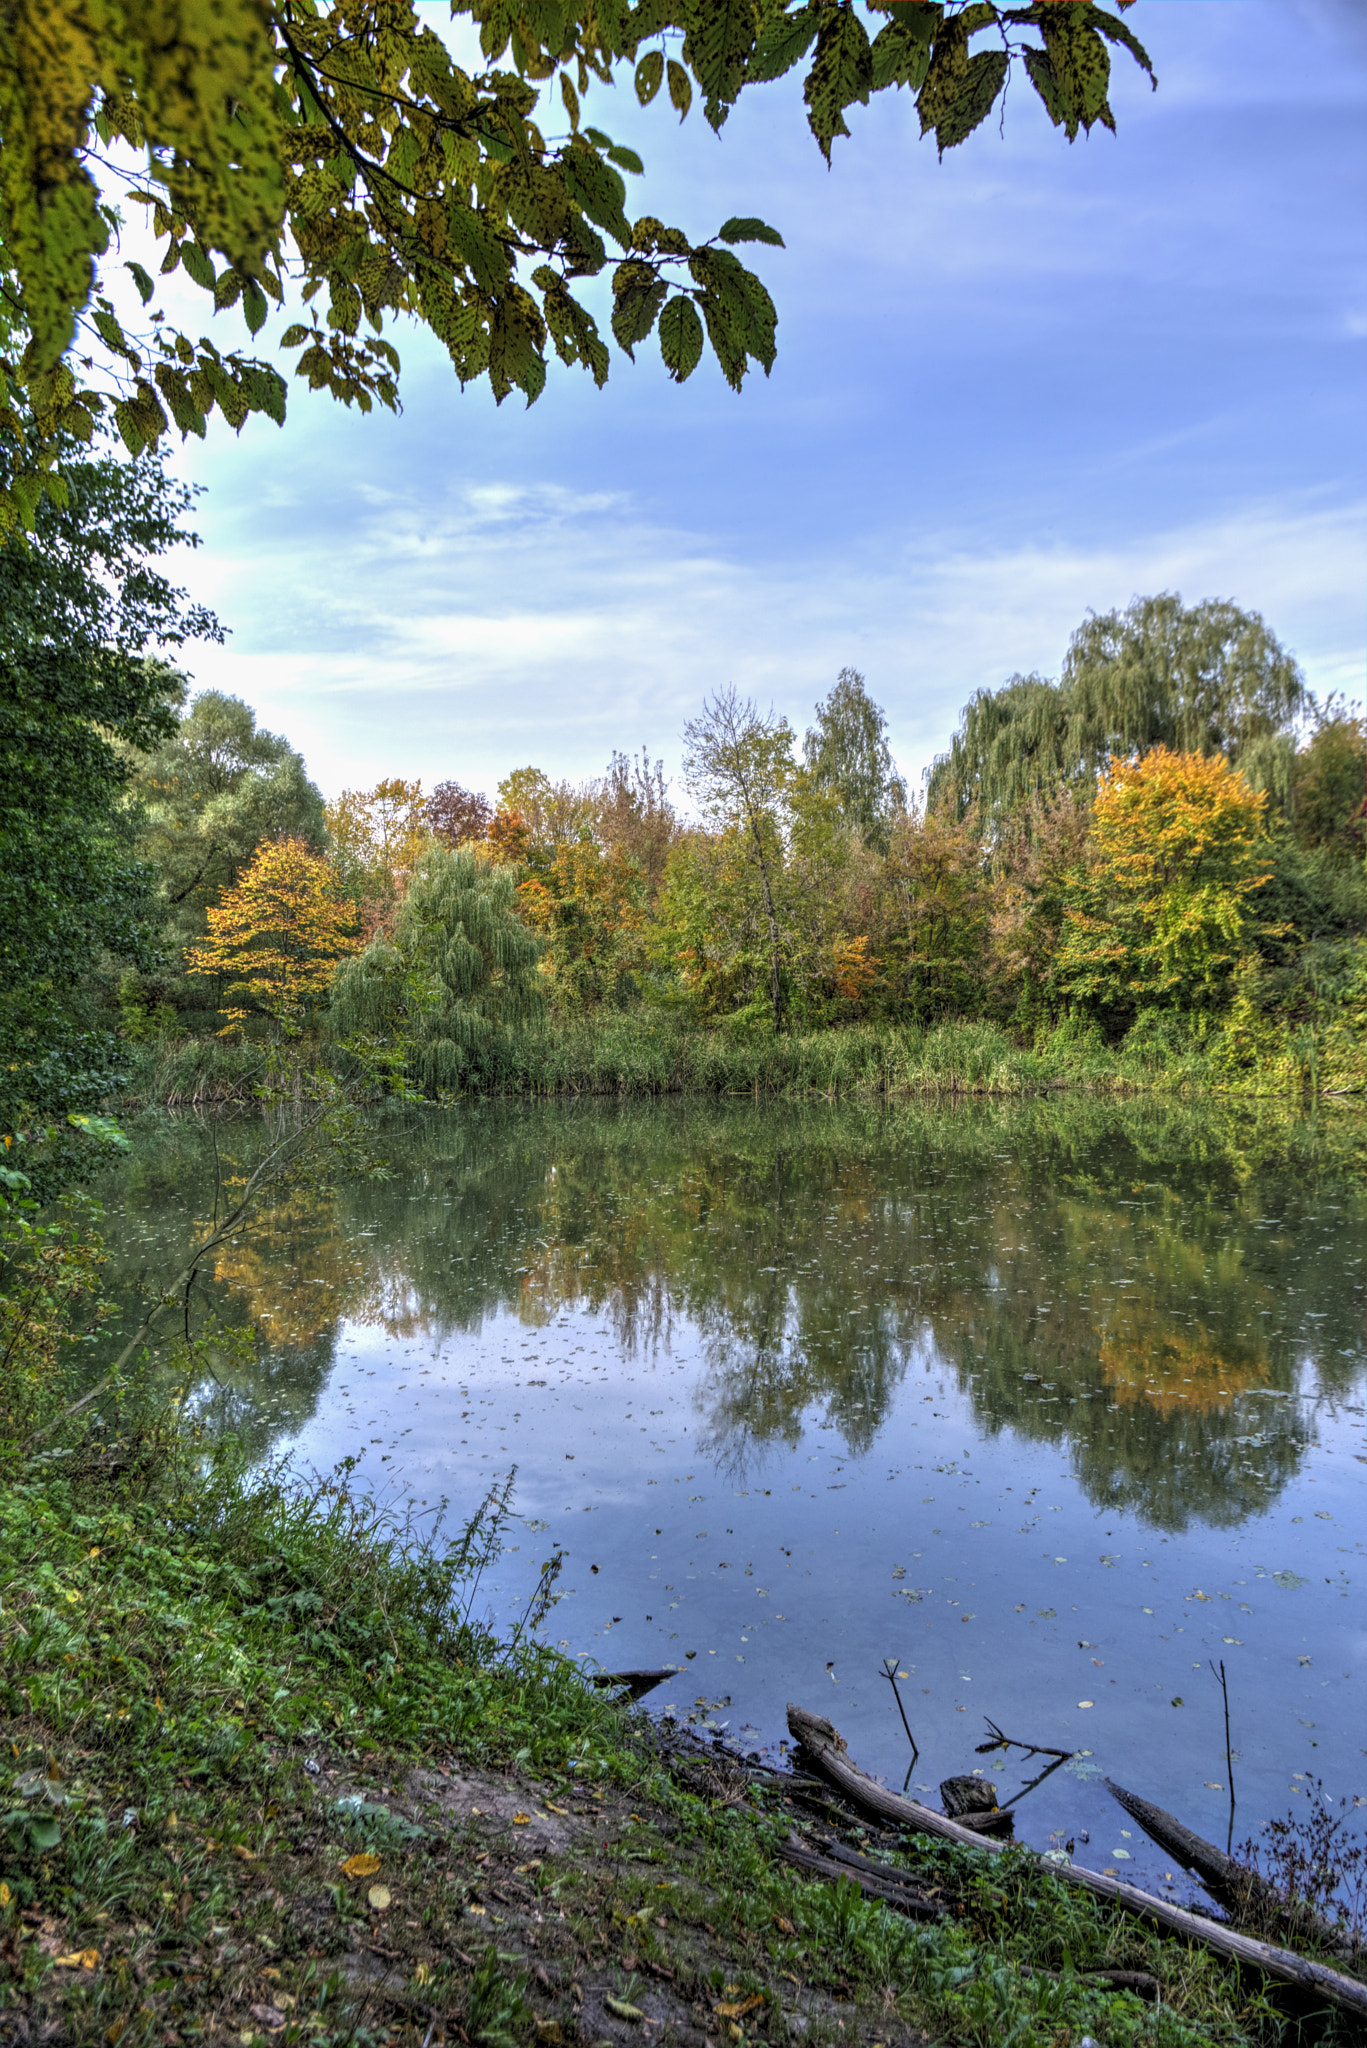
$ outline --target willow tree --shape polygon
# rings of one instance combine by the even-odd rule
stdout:
[[[1293,726],[1306,701],[1304,678],[1293,656],[1280,644],[1259,614],[1216,599],[1185,608],[1179,595],[1134,599],[1125,610],[1089,615],[1072,636],[1058,683],[1035,676],[1014,676],[998,691],[980,691],[967,704],[949,750],[932,766],[928,794],[930,806],[963,817],[974,805],[989,828],[1037,796],[1049,796],[1069,787],[1090,790],[1109,761],[1138,759],[1153,748],[1222,757],[1276,801],[1289,791],[1294,759]]]
[[[433,1096],[461,1086],[508,1031],[540,1019],[545,1003],[538,972],[540,945],[517,917],[516,874],[466,854],[435,845],[418,860],[395,918],[392,937],[375,939],[338,973],[332,997],[331,1028],[337,1038],[401,1047],[413,1079]]]
[[[287,369],[349,404],[397,406],[400,360],[389,334],[400,317],[422,322],[443,344],[462,383],[486,378],[496,397],[542,392],[550,352],[605,382],[610,350],[589,306],[610,279],[612,338],[628,356],[654,332],[670,376],[686,380],[709,348],[731,386],[774,361],[777,313],[765,284],[733,253],[739,244],[783,245],[777,229],[740,213],[701,233],[628,206],[627,178],[643,174],[641,158],[582,116],[583,95],[626,76],[643,105],[663,98],[682,120],[699,93],[707,123],[719,132],[738,97],[804,64],[806,120],[827,161],[850,107],[905,86],[941,153],[981,127],[1020,71],[1066,135],[1115,122],[1108,100],[1111,46],[1121,46],[1152,77],[1148,55],[1119,17],[1088,0],[1010,7],[979,0],[536,0],[451,0],[452,45],[403,0],[12,0],[0,8],[0,310],[21,340],[3,351],[39,420],[28,463],[0,508],[12,519],[31,519],[52,433],[89,434],[97,413],[109,410],[131,450],[156,442],[169,426],[200,436],[214,407],[237,429],[252,411],[284,420]],[[110,205],[145,216],[177,295],[163,310],[161,278],[118,248]],[[181,320],[182,280],[246,330],[216,342]],[[251,352],[274,302],[294,314],[265,359]],[[130,275],[147,311],[142,323],[121,312],[114,284]]]

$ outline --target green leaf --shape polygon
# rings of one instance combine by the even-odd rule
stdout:
[[[691,298],[681,294],[671,299],[660,316],[659,337],[663,360],[672,378],[681,383],[692,373],[701,358],[704,339],[702,322]]]
[[[668,285],[656,276],[651,267],[636,260],[630,260],[618,266],[613,278],[614,306],[611,325],[615,338],[629,356],[633,355],[634,345],[648,336],[668,291]]]
[[[931,44],[898,20],[894,20],[884,26],[874,40],[872,47],[873,82],[875,91],[891,85],[918,90],[924,81],[931,59]]]
[[[640,61],[635,68],[634,83],[637,96],[642,107],[649,104],[658,93],[664,74],[665,58],[659,49],[651,49]]]
[[[1092,6],[1088,17],[1092,26],[1111,41],[1125,47],[1150,77],[1153,88],[1157,88],[1157,80],[1148,52],[1123,22],[1098,6]]]
[[[563,102],[570,121],[572,132],[577,131],[580,123],[580,106],[577,92],[567,73],[562,71],[560,75],[560,89]]]
[[[719,128],[731,103],[735,101],[745,79],[747,65],[755,45],[755,15],[752,0],[684,0],[684,21],[687,33],[683,55],[707,98],[705,112],[713,128]]]
[[[590,220],[607,231],[625,248],[630,246],[630,227],[624,212],[625,186],[617,172],[596,153],[581,143],[576,143],[567,150],[561,160],[566,186],[570,196]]]
[[[745,217],[732,217],[718,231],[719,238],[727,243],[758,242],[781,248],[786,246],[778,231],[757,218]]]
[[[667,61],[667,70],[670,102],[679,113],[682,122],[691,108],[693,94],[692,82],[685,67],[672,57]]]
[[[1076,129],[1071,100],[1044,50],[1028,47],[1023,54],[1027,74],[1054,125],[1059,126],[1071,121],[1074,134]]]
[[[136,261],[128,260],[123,266],[131,272],[143,305],[149,303],[155,289],[153,280],[144,267]]]
[[[871,48],[863,23],[851,8],[840,6],[823,11],[814,59],[804,87],[809,124],[828,163],[832,139],[850,132],[843,118],[843,109],[855,101],[866,105],[874,82]]]
[[[53,1819],[30,1818],[27,1824],[31,1842],[35,1848],[44,1852],[54,1849],[60,1844],[61,1832],[58,1822]]]
[[[98,332],[108,347],[120,354],[127,354],[128,345],[121,326],[112,314],[98,307],[92,314],[92,321]]]
[[[781,14],[763,29],[749,58],[746,69],[746,82],[767,82],[784,75],[805,55],[817,33],[820,17],[818,7],[807,4],[791,14]]]
[[[982,51],[969,58],[960,88],[936,125],[936,139],[941,152],[962,142],[987,118],[1006,81],[1010,60],[1004,50]]]
[[[106,1116],[89,1114],[68,1113],[68,1123],[95,1141],[111,1144],[124,1151],[132,1151],[131,1142],[115,1119]]]
[[[451,244],[468,269],[477,287],[487,295],[494,296],[506,289],[511,272],[511,260],[505,246],[494,232],[486,217],[453,195],[448,208],[448,233]]]
[[[595,127],[590,126],[584,130],[585,139],[599,149],[604,150],[610,149],[613,145],[611,137],[605,132]]]
[[[114,411],[115,424],[124,443],[131,455],[137,456],[147,444],[134,407],[129,401],[123,400],[116,405]]]
[[[155,380],[177,426],[183,435],[194,432],[201,439],[205,437],[206,424],[203,414],[195,404],[183,373],[169,364],[162,362],[154,367]]]
[[[615,145],[606,152],[610,161],[631,174],[639,176],[644,174],[644,163],[636,152],[623,145]]]
[[[310,338],[312,331],[308,326],[299,323],[295,323],[288,327],[281,338],[281,346],[287,348],[299,347]]]
[[[179,244],[181,265],[194,282],[210,292],[214,291],[217,280],[213,263],[198,243],[186,240]]]

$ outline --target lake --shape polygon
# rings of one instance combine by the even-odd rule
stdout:
[[[256,1331],[256,1351],[227,1343],[195,1402],[258,1447],[325,1471],[349,1456],[376,1490],[461,1519],[515,1465],[514,1520],[479,1598],[509,1628],[555,1549],[565,1558],[547,1638],[610,1669],[677,1665],[649,1706],[721,1727],[742,1747],[778,1746],[788,1699],[831,1716],[862,1766],[937,1803],[941,1777],[983,1769],[1006,1800],[1050,1760],[980,1754],[990,1723],[1019,1741],[1078,1752],[1021,1799],[1018,1834],[1146,1884],[1186,1883],[1104,1791],[1106,1774],[1224,1844],[1232,1821],[1220,1664],[1229,1684],[1236,1845],[1274,1815],[1367,1792],[1365,1289],[1367,1119],[1358,1108],[1049,1097],[1023,1103],[482,1105],[392,1115],[373,1132],[388,1179],[310,1177],[265,1200],[196,1294],[226,1328]],[[261,1153],[259,1124],[149,1117],[130,1163],[102,1187],[114,1285],[127,1295],[170,1276],[214,1209]],[[913,1752],[883,1665],[891,1658],[915,1745]]]

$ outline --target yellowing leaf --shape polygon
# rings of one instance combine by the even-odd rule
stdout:
[[[383,1884],[371,1886],[368,1891],[367,1897],[370,1907],[377,1912],[387,1910],[392,1902],[390,1889]]]
[[[81,1951],[77,1951],[54,1957],[55,1966],[93,1970],[99,1962],[99,1951],[93,1947]]]
[[[381,1866],[381,1858],[372,1852],[361,1852],[353,1855],[343,1860],[340,1866],[345,1876],[353,1879],[368,1877],[377,1873]]]
[[[516,1812],[512,1818],[514,1825],[525,1825],[530,1823],[531,1816],[524,1812]]]
[[[719,2003],[713,2008],[717,2015],[730,2020],[738,2019],[764,2004],[763,1994],[754,1994],[745,1999],[727,2003]]]

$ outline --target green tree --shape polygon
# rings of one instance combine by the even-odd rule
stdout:
[[[214,617],[158,572],[156,558],[193,538],[182,525],[193,496],[149,456],[129,465],[106,457],[65,461],[61,474],[65,503],[42,502],[31,538],[0,543],[0,1130],[12,1134],[97,1105],[116,1072],[117,1048],[93,1000],[91,974],[103,956],[150,968],[156,955],[149,871],[135,856],[121,803],[139,751],[156,749],[176,728],[167,669],[151,655],[222,634]]]
[[[1294,723],[1305,703],[1302,672],[1259,615],[1215,599],[1185,608],[1177,595],[1135,598],[1126,610],[1090,615],[1073,634],[1057,685],[1034,675],[1012,677],[1000,691],[980,691],[966,707],[949,751],[934,763],[927,792],[930,805],[962,816],[975,805],[988,828],[1036,796],[1049,796],[1070,785],[1090,787],[1112,756],[1126,760],[1159,745],[1178,752],[1222,755],[1281,803],[1289,796]]]
[[[788,805],[795,769],[792,752],[794,734],[787,720],[770,709],[765,715],[728,685],[709,699],[701,715],[684,726],[684,780],[707,821],[717,830],[736,829],[743,835],[761,896],[768,939],[770,998],[774,1030],[782,1030],[784,1005],[783,950],[778,909]]]
[[[707,121],[718,131],[740,95],[808,61],[804,90],[808,124],[827,159],[850,106],[904,86],[942,153],[987,120],[1017,58],[1053,121],[1069,134],[1114,120],[1107,100],[1111,46],[1122,46],[1151,75],[1147,54],[1117,16],[1095,5],[999,7],[993,0],[878,0],[823,9],[810,0],[770,0],[739,11],[725,0],[584,0],[547,11],[491,0],[451,0],[462,47],[478,37],[479,59],[466,69],[409,0],[175,0],[168,14],[132,0],[20,0],[0,12],[0,262],[27,345],[15,369],[38,413],[38,442],[5,500],[11,516],[31,518],[48,438],[57,430],[84,435],[105,406],[134,451],[175,427],[200,434],[215,405],[236,429],[252,410],[283,420],[287,386],[278,366],[159,318],[157,277],[127,263],[149,315],[143,332],[121,323],[111,293],[110,193],[143,212],[164,247],[161,272],[177,271],[219,311],[239,309],[247,347],[288,293],[302,315],[281,334],[278,360],[348,403],[398,405],[399,357],[384,329],[403,317],[421,320],[444,345],[462,382],[487,376],[496,396],[542,391],[549,351],[605,380],[609,350],[584,299],[611,262],[612,336],[628,355],[655,330],[668,372],[683,381],[709,345],[730,384],[774,360],[775,310],[765,286],[732,253],[736,244],[782,242],[766,223],[736,216],[701,240],[647,212],[629,217],[625,177],[642,173],[641,159],[580,116],[583,93],[628,71],[643,104],[662,92],[682,118],[699,91]]]
[[[860,832],[867,843],[886,853],[894,819],[907,808],[907,784],[897,772],[887,741],[885,713],[869,698],[862,673],[851,667],[844,667],[826,699],[816,707],[816,725],[805,734],[804,763],[817,787],[837,795],[847,824]]]
[[[210,690],[196,695],[171,736],[150,754],[138,757],[127,790],[138,855],[153,869],[167,960],[146,993],[154,1000],[194,1003],[181,963],[182,949],[204,937],[208,908],[236,884],[259,847],[268,840],[296,839],[316,854],[326,845],[322,797],[307,775],[302,757],[284,738],[257,727],[254,710],[239,698]]]
[[[516,871],[490,865],[471,854],[434,846],[418,860],[395,916],[392,937],[376,939],[339,971],[332,998],[331,1025],[336,1037],[400,1048],[417,1082],[433,1096],[458,1087],[479,1071],[481,1053],[510,1029],[539,1020],[546,1003],[537,970],[541,947],[517,916]]]
[[[1313,706],[1311,733],[1295,758],[1292,806],[1296,836],[1303,846],[1321,848],[1337,863],[1361,862],[1367,852],[1367,721],[1351,713],[1341,696],[1332,695],[1324,705]]]

